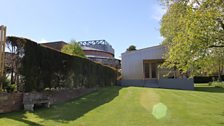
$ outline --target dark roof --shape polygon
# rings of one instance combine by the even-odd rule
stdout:
[[[69,44],[63,41],[56,41],[54,42],[41,43],[40,45],[53,49],[58,51],[62,51],[60,50],[64,47],[62,46]]]

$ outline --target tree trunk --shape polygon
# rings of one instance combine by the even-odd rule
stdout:
[[[11,84],[15,83],[14,82],[14,76],[13,73],[14,75],[13,69],[12,67],[11,70]]]

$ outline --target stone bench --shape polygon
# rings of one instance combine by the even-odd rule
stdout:
[[[50,101],[50,99],[48,97],[43,95],[43,94],[35,92],[31,92],[33,93],[25,93],[23,97],[24,110],[29,111],[34,111],[34,107],[35,103],[37,105],[42,104],[46,107],[49,108],[51,104]]]

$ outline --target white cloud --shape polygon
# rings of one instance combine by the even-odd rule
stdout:
[[[50,42],[43,38],[39,41],[37,42],[39,43],[43,43]]]
[[[159,38],[162,42],[165,38],[163,36],[160,36]]]
[[[166,13],[167,9],[162,6],[158,5],[154,5],[156,6],[153,6],[153,14],[152,12],[151,17],[155,20],[160,21],[165,13]]]

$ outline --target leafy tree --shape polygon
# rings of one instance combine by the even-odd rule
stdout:
[[[9,69],[6,72],[7,74],[10,74],[10,80],[10,84],[14,84],[16,83],[17,85],[19,80],[18,75],[19,60],[20,58],[18,56],[19,52],[24,51],[20,48],[17,48],[22,46],[14,42],[7,38],[6,42],[6,46],[9,52],[8,52],[7,56],[7,60],[6,60],[7,62],[5,66],[5,69]],[[7,76],[8,77],[9,75]]]
[[[224,50],[224,9],[224,5],[223,0],[163,0],[168,9],[167,13],[163,17],[161,23],[161,27],[160,31],[162,35],[165,39],[163,44],[167,45],[169,51],[166,57],[166,62],[162,65],[169,68],[177,67],[176,68],[184,73],[191,71],[191,75],[214,73],[218,73],[220,77],[223,70],[224,60],[221,56],[223,56]],[[211,68],[212,65],[215,65],[212,69]],[[220,64],[216,66],[215,64]]]
[[[64,53],[75,56],[77,56],[85,58],[86,57],[81,47],[78,42],[77,42],[74,40],[72,40],[69,44],[64,46],[61,51]]]
[[[131,46],[130,45],[128,49],[127,47],[127,51],[135,51],[136,50],[136,46],[132,45]]]

